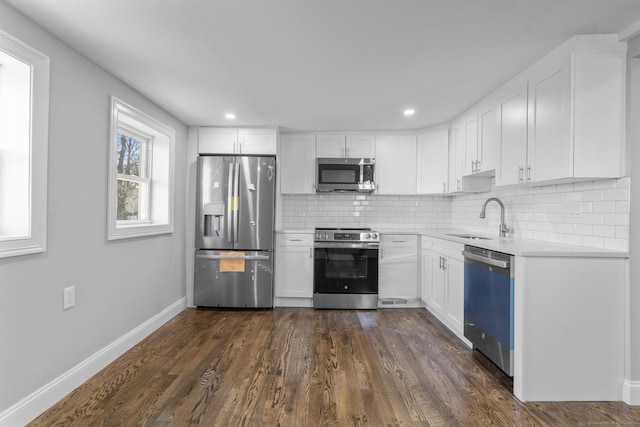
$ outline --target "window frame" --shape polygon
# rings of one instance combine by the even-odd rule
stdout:
[[[14,236],[7,236],[0,238],[0,258],[10,257],[45,252],[47,245],[47,188],[48,152],[49,96],[50,58],[9,34],[0,29],[0,50],[25,64],[30,68],[29,121],[29,143],[28,174],[29,178],[28,211],[28,229],[26,235]]]
[[[127,126],[120,126],[118,130],[118,135],[122,135],[140,141],[141,145],[140,150],[140,176],[128,175],[117,172],[117,181],[123,180],[138,183],[141,187],[140,191],[142,200],[139,207],[139,218],[134,220],[120,220],[116,219],[118,226],[137,224],[145,224],[151,222],[150,217],[151,198],[150,191],[152,174],[151,169],[153,151],[153,136],[146,134],[142,134],[140,131],[134,130]]]
[[[110,113],[108,193],[107,240],[115,240],[173,233],[174,189],[175,130],[114,96],[110,96]],[[146,149],[147,164],[145,166],[149,175],[148,214],[147,219],[137,220],[117,220],[117,185],[119,177],[117,170],[117,157],[118,135],[123,128],[127,135],[133,134],[149,140]]]

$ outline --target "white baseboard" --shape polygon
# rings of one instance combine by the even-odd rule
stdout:
[[[186,308],[186,298],[183,297],[153,317],[97,352],[71,369],[18,402],[0,414],[0,427],[13,427],[24,426],[112,362]]]
[[[623,401],[629,405],[640,406],[640,381],[635,381],[625,380],[623,386]]]

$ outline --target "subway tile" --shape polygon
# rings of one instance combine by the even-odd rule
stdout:
[[[583,201],[598,201],[603,200],[604,196],[604,191],[602,190],[594,190],[592,191],[587,191],[583,192]]]
[[[626,188],[617,188],[615,189],[609,189],[604,191],[604,199],[607,200],[627,200],[628,198],[628,192]]]
[[[602,237],[588,236],[583,236],[582,243],[585,246],[601,248],[605,247],[604,246],[604,240]]]
[[[593,228],[593,234],[594,236],[605,237],[615,237],[615,226],[609,225],[594,225]]]

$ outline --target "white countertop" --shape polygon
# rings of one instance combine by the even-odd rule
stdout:
[[[623,258],[628,257],[628,252],[574,245],[511,237],[501,238],[497,236],[459,230],[422,230],[420,234],[431,237],[442,239],[506,253],[518,256],[533,257],[592,257]],[[452,236],[449,234],[467,234],[488,238],[486,239],[470,239]]]
[[[379,229],[380,234],[417,234],[497,251],[519,256],[532,257],[588,257],[625,258],[629,256],[628,252],[574,245],[511,237],[503,238],[493,235],[453,229],[425,229],[419,230],[397,229]],[[277,233],[313,233],[313,229],[286,229],[277,231]],[[470,234],[476,236],[485,237],[488,239],[470,239],[452,236],[451,234]]]

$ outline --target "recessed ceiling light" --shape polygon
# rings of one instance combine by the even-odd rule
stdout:
[[[236,118],[236,115],[233,113],[226,113],[225,116],[225,118],[231,120]]]
[[[415,114],[415,110],[410,108],[409,109],[405,109],[404,111],[404,115],[407,116],[411,116]]]

